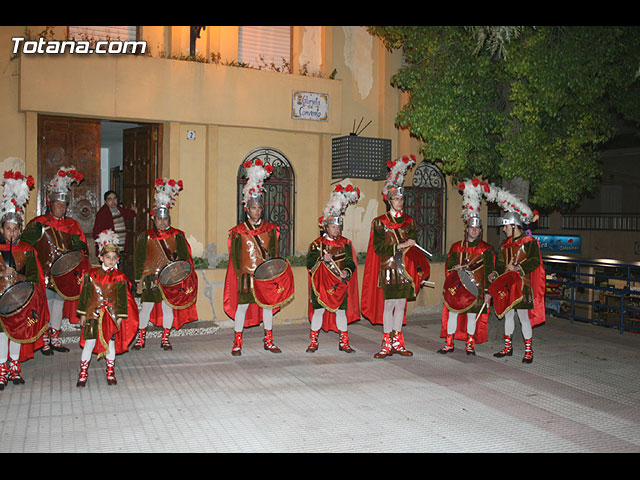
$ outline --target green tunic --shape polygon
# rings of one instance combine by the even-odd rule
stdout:
[[[402,238],[401,242],[390,240],[395,237],[389,233],[393,230],[389,228],[382,222],[382,216],[373,220],[373,249],[380,259],[381,266],[378,284],[383,290],[384,299],[397,299],[404,298],[410,300],[415,299],[415,291],[412,283],[402,278],[393,264],[392,268],[386,270],[384,263],[387,259],[392,258],[398,250],[396,245],[410,239],[417,240],[417,233],[415,221],[411,220],[406,226],[396,229]],[[396,219],[392,217],[392,221],[399,225],[405,223],[405,214]]]
[[[79,315],[87,315],[85,326],[82,333],[84,340],[98,339],[98,327],[99,329],[98,318],[94,317],[94,312],[87,312],[87,308],[90,300],[95,289],[94,281],[91,275],[92,272],[85,272],[83,276],[83,282],[81,292],[78,300],[77,311]],[[128,318],[127,280],[123,279],[115,282],[110,279],[109,273],[103,271],[101,267],[94,269],[100,277],[104,277],[106,283],[116,283],[116,294],[115,299],[108,299],[112,304],[115,300],[115,308],[113,309],[114,321],[119,318]],[[119,272],[116,273],[121,276]]]

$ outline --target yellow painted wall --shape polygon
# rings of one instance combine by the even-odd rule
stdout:
[[[184,181],[185,188],[179,195],[171,218],[175,226],[185,231],[196,256],[204,256],[214,247],[219,256],[227,253],[227,231],[236,224],[236,175],[243,158],[258,147],[278,149],[291,163],[295,176],[295,254],[306,253],[309,243],[318,236],[317,221],[336,181],[357,186],[362,192],[361,202],[346,211],[344,235],[352,240],[358,252],[366,251],[372,219],[385,211],[381,193],[383,181],[331,178],[331,138],[350,134],[355,123],[369,124],[361,135],[392,139],[393,157],[418,153],[419,143],[394,126],[395,115],[407,98],[390,85],[390,77],[400,66],[400,52],[390,53],[361,26],[294,27],[291,63],[295,73],[308,58],[321,58],[317,67],[324,78],[254,70],[209,63],[190,62],[166,58],[188,55],[189,43],[188,26],[142,26],[139,30],[149,49],[147,56],[85,55],[24,55],[10,61],[11,36],[23,36],[24,27],[0,27],[0,59],[6,67],[0,71],[0,94],[5,101],[0,104],[0,162],[10,157],[23,161],[28,174],[37,175],[37,114],[65,115],[113,120],[160,123],[163,127],[162,175]],[[219,53],[223,64],[237,56],[237,26],[207,26],[197,43],[198,55],[206,58]],[[291,94],[296,91],[329,93],[329,121],[322,122],[291,119]],[[297,300],[278,316],[283,321],[304,317],[306,305],[306,270],[296,267]],[[449,188],[450,205],[447,209],[447,247],[460,236],[459,203]],[[426,288],[413,306],[438,305],[442,299],[437,288]],[[207,319],[208,300],[202,287],[198,303],[202,318]],[[200,274],[219,282],[225,270],[206,270]],[[431,279],[439,278],[441,268],[435,263]],[[27,217],[35,215],[35,200],[27,208]],[[58,39],[65,35],[66,27],[55,28]],[[195,131],[195,139],[187,139],[187,131]],[[28,27],[33,32],[41,32],[45,27]],[[215,307],[219,319],[222,314],[221,304]],[[326,77],[335,69],[335,81]]]

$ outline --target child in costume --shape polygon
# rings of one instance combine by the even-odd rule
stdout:
[[[111,229],[100,233],[96,240],[99,250],[100,267],[93,268],[83,275],[82,286],[77,311],[82,327],[80,342],[82,348],[80,372],[76,387],[84,387],[87,381],[89,364],[93,353],[97,353],[98,359],[106,357],[106,378],[109,385],[117,384],[115,373],[115,355],[126,352],[136,333],[138,326],[138,309],[132,295],[130,282],[124,274],[117,269],[120,254],[117,235]]]

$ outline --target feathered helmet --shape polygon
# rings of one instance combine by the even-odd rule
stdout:
[[[460,183],[458,187],[463,195],[462,215],[465,222],[469,227],[471,222],[475,222],[474,218],[479,219],[479,211],[481,202],[483,197],[487,201],[494,202],[503,210],[502,225],[512,224],[521,227],[536,221],[539,216],[537,210],[531,210],[530,207],[510,192],[494,185],[474,178]]]
[[[243,188],[243,198],[242,202],[246,211],[249,206],[253,204],[263,204],[264,187],[263,186],[265,179],[269,177],[273,171],[273,167],[269,164],[265,165],[261,159],[257,158],[252,161],[250,160],[245,161],[242,166],[245,170],[244,176],[248,179],[247,182]]]
[[[178,180],[163,178],[159,178],[155,180],[154,208],[150,211],[152,217],[159,218],[170,218],[170,209],[174,206],[176,197],[183,188],[183,184],[182,180]]]
[[[115,232],[111,229],[107,229],[102,231],[97,237],[95,241],[98,247],[99,255],[103,255],[109,252],[115,252],[119,257],[120,253],[119,247],[117,244],[118,238]]]
[[[343,222],[343,216],[348,206],[352,205],[358,202],[360,198],[360,190],[352,185],[351,184],[344,186],[338,183],[332,192],[329,201],[323,211],[323,215],[319,219],[319,226],[322,228],[329,224],[334,224],[342,226]]]
[[[78,171],[72,166],[68,167],[61,167],[57,173],[47,186],[47,202],[60,201],[69,204],[69,190],[73,182],[79,183],[84,179],[83,174]]]
[[[0,223],[13,222],[21,226],[24,218],[24,208],[29,199],[30,194],[29,191],[35,185],[34,178],[30,175],[26,177],[19,171],[8,170],[4,172],[2,184],[3,186],[2,198],[0,206]]]
[[[416,164],[415,155],[404,155],[402,158],[387,162],[387,166],[389,169],[385,184],[382,191],[384,199],[388,201],[395,196],[404,196],[405,192],[403,186],[406,173]]]

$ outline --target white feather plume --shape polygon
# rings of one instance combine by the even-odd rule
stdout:
[[[415,156],[411,155],[404,155],[403,157],[394,161],[389,161],[387,165],[390,169],[387,175],[386,181],[382,191],[382,193],[386,196],[392,188],[395,188],[403,186],[406,174],[415,164]]]
[[[118,237],[114,231],[110,229],[106,229],[99,233],[95,241],[101,251],[103,247],[110,244],[118,245]]]
[[[496,203],[503,211],[517,213],[526,224],[536,221],[537,217],[528,205],[509,191],[495,185],[476,179],[470,179],[460,183],[459,188],[463,194],[463,198],[462,215],[465,221],[471,216],[478,216],[481,202],[484,197],[485,201]]]
[[[331,194],[329,201],[323,211],[323,218],[342,216],[348,207],[358,202],[360,198],[360,190],[352,185],[342,186],[343,185],[338,185]]]

